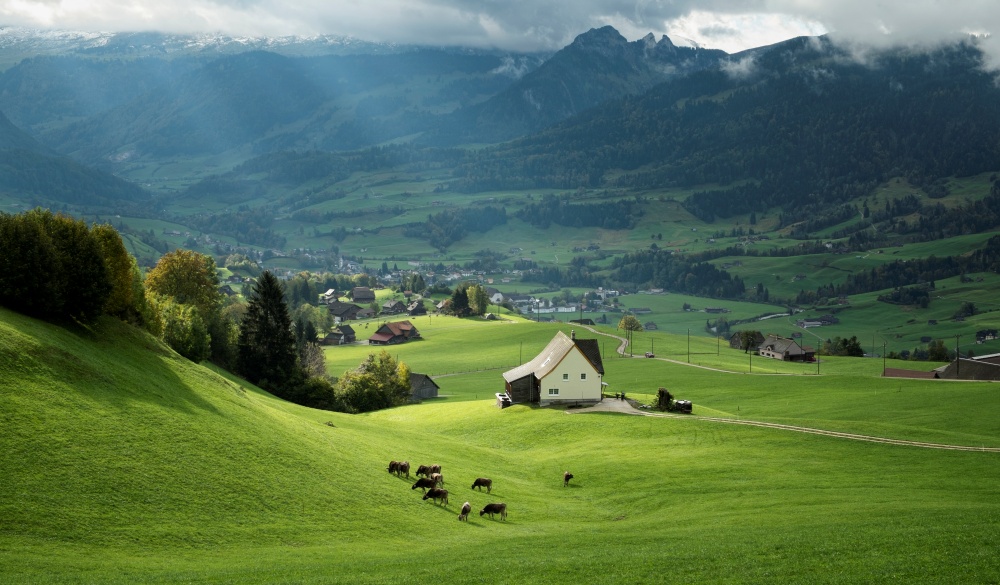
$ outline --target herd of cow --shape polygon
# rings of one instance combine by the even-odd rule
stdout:
[[[444,489],[444,481],[440,465],[422,465],[417,468],[415,475],[418,479],[410,488],[414,490],[420,488],[424,494],[423,499],[444,505],[448,505],[448,490]],[[488,515],[492,520],[495,514],[499,514],[501,520],[506,520],[507,514],[506,503],[488,503],[480,512],[480,516]],[[390,461],[388,472],[400,477],[410,478],[410,464],[406,461]],[[475,480],[471,488],[481,491],[484,487],[489,495],[492,489],[492,479],[480,477]],[[466,501],[462,506],[458,519],[462,521],[467,521],[472,505]]]

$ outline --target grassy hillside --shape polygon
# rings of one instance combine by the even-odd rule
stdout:
[[[243,583],[389,583],[433,579],[443,582],[646,582],[979,583],[1000,580],[1000,510],[995,489],[1000,476],[997,454],[896,447],[708,422],[695,417],[671,419],[594,414],[567,415],[558,409],[495,408],[490,400],[442,400],[355,417],[295,407],[232,378],[181,359],[149,338],[109,320],[89,329],[66,330],[0,311],[0,583],[238,582]],[[761,417],[797,417],[799,424],[844,427],[867,422],[881,432],[892,432],[893,409],[899,408],[905,427],[953,441],[999,437],[994,406],[973,407],[996,394],[990,384],[905,385],[872,377],[858,360],[831,365],[821,377],[725,374],[655,360],[611,358],[607,378],[644,386],[668,384],[707,414],[752,407]],[[403,458],[414,464],[440,462],[452,496],[447,508],[423,502],[407,481],[386,474],[386,462]],[[465,499],[477,510],[488,501],[506,501],[511,513],[506,523],[473,515],[467,525],[454,519]],[[525,356],[553,333],[550,326],[523,323],[482,325],[522,332]],[[441,378],[458,393],[493,390],[498,373]],[[420,343],[473,365],[476,348],[441,342],[444,330]],[[467,489],[480,474],[495,480],[490,496]],[[910,398],[881,403],[881,395],[898,386]],[[520,338],[512,335],[494,343],[508,352]],[[560,474],[570,468],[577,478],[564,489]],[[462,323],[483,338],[485,330]]]

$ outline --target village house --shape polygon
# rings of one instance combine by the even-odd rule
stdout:
[[[350,291],[350,296],[353,302],[367,304],[375,301],[375,293],[369,287],[355,287]]]
[[[816,353],[811,348],[800,346],[794,339],[782,337],[770,333],[758,347],[757,352],[759,356],[786,361],[812,361]]]
[[[362,308],[360,306],[339,301],[333,301],[327,305],[330,313],[333,317],[336,324],[346,321],[354,320],[358,319],[358,315]]]
[[[323,304],[328,304],[338,300],[338,296],[336,290],[331,288],[325,292],[320,295],[320,302]]]
[[[325,336],[321,343],[324,345],[342,345],[352,343],[356,340],[356,334],[353,328],[348,325],[340,325]]]
[[[403,343],[412,339],[421,338],[418,331],[408,320],[403,321],[383,323],[368,340],[370,345],[390,345]]]
[[[597,339],[577,339],[574,331],[568,336],[560,330],[544,349],[532,360],[504,373],[505,388],[504,393],[511,403],[537,403],[543,406],[554,404],[593,404],[602,400],[604,368]]]
[[[386,315],[393,315],[405,313],[408,307],[401,301],[395,299],[391,299],[384,302],[381,307],[381,314]]]
[[[405,311],[407,315],[413,317],[427,314],[427,310],[422,300],[415,300],[405,307]]]

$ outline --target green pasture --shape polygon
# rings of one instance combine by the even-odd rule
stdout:
[[[439,378],[445,398],[359,416],[310,410],[285,403],[227,374],[186,361],[143,334],[107,319],[90,328],[59,329],[0,309],[0,513],[0,583],[394,583],[430,579],[450,583],[789,583],[982,583],[1000,580],[1000,517],[998,453],[950,451],[886,445],[708,421],[704,415],[777,421],[806,426],[987,447],[1000,445],[995,384],[884,380],[853,364],[816,376],[721,373],[657,359],[608,358],[608,380],[638,389],[664,386],[695,403],[695,416],[664,418],[582,413],[516,406],[500,411],[492,398],[477,398],[500,374],[483,372]],[[390,459],[441,464],[450,495],[448,505],[434,505],[384,469]],[[536,346],[553,334],[553,325],[465,323],[427,327],[441,341],[450,331],[481,329],[496,337],[504,326]],[[476,511],[491,500],[508,503],[507,521],[479,516]],[[476,476],[492,477],[495,487],[490,495],[468,489]],[[473,349],[452,342],[437,349],[458,359]],[[468,524],[455,519],[464,500],[474,507]],[[561,484],[566,469],[576,475],[567,488]]]

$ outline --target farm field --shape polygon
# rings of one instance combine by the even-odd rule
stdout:
[[[660,418],[493,405],[501,371],[488,369],[522,348],[527,360],[556,332],[557,324],[474,322],[434,318],[421,342],[389,348],[419,371],[483,370],[438,378],[444,398],[358,416],[306,409],[283,402],[227,374],[183,360],[154,340],[108,319],[89,329],[66,330],[0,310],[0,518],[0,583],[166,583],[189,582],[290,583],[503,582],[850,583],[896,581],[920,583],[980,583],[1000,580],[1000,504],[996,495],[1000,453],[892,446],[708,421],[705,416],[744,418],[976,447],[1000,447],[1000,395],[995,384],[881,379],[881,360],[828,360],[819,376],[792,370],[776,373],[743,373],[741,352],[696,357],[729,373],[659,359],[608,357],[606,378],[614,389],[637,393],[663,385],[695,403],[695,416]],[[441,464],[450,496],[448,505],[434,505],[384,468],[390,459]],[[509,504],[506,522],[475,513],[490,500]],[[494,479],[492,495],[468,489],[478,475]],[[335,355],[327,349],[331,372],[355,358]],[[474,506],[468,524],[455,519],[466,499]],[[576,475],[568,488],[561,484],[565,469]]]

